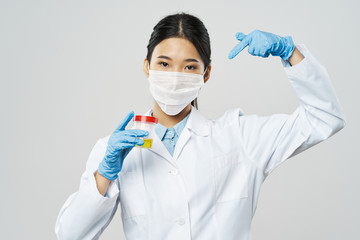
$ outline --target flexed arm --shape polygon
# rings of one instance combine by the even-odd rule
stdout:
[[[255,56],[268,57],[270,53],[272,56],[280,56],[285,71],[299,101],[299,107],[291,114],[275,114],[268,116],[248,115],[244,116],[238,115],[238,130],[237,134],[241,138],[242,145],[251,160],[258,168],[262,170],[265,176],[269,174],[280,164],[287,159],[319,143],[328,138],[343,128],[346,122],[346,116],[338,100],[325,67],[311,54],[304,44],[299,44],[294,46],[291,37],[280,37],[276,35],[255,30],[248,35],[237,33],[236,36],[241,42],[230,51],[229,58],[232,59],[247,46],[249,46],[248,52]]]
[[[117,186],[117,181],[118,175],[122,168],[124,160],[136,143],[141,145],[145,142],[137,137],[147,136],[147,131],[135,129],[129,129],[125,130],[127,123],[131,120],[134,115],[132,110],[121,122],[106,142],[104,138],[98,140],[91,152],[86,165],[86,169],[81,178],[81,183],[78,191],[70,196],[66,201],[61,209],[56,221],[55,232],[59,240],[76,239],[97,239],[108,225],[112,219],[116,211],[120,201],[119,194],[119,186]]]

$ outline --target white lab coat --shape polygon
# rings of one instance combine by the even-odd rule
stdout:
[[[179,138],[172,156],[155,133],[152,149],[133,148],[126,158],[118,179],[111,182],[105,197],[99,194],[94,177],[94,173],[105,154],[109,135],[98,140],[91,152],[86,165],[86,169],[81,178],[79,190],[71,195],[62,207],[56,222],[55,231],[59,239],[98,239],[113,217],[120,202],[124,232],[128,240],[187,240],[230,240],[234,239],[251,240],[250,230],[251,222],[255,212],[261,185],[265,179],[273,170],[287,159],[330,137],[345,126],[345,116],[336,96],[325,68],[313,57],[304,44],[298,44],[297,47],[306,58],[294,66],[290,66],[288,62],[281,59],[284,69],[299,100],[299,107],[291,114],[276,114],[268,116],[246,115],[238,108],[227,110],[224,115],[216,119],[206,119],[196,108],[192,107],[188,121]],[[146,114],[150,116],[151,108]]]

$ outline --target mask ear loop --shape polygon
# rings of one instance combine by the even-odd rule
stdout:
[[[208,67],[207,67],[204,72],[202,76],[203,76],[203,78],[206,73],[208,69]]]

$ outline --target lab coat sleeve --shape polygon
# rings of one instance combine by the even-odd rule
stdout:
[[[346,118],[334,91],[332,84],[327,71],[309,51],[304,44],[295,45],[304,56],[304,59],[298,64],[291,66],[288,61],[281,60],[284,70],[292,86],[299,101],[299,105],[292,114],[276,114],[268,116],[244,115],[240,112],[238,116],[240,131],[242,145],[253,163],[263,171],[265,177],[273,171],[279,164],[301,152],[319,143],[328,138],[340,130],[345,126]]]
[[[82,239],[97,239],[108,225],[112,219],[117,209],[119,202],[119,186],[117,180],[111,182],[104,198],[98,191],[94,175],[97,169],[98,165],[105,155],[107,143],[103,139],[99,139],[96,143],[91,152],[88,159],[85,172],[82,174],[80,184],[79,190],[71,195],[69,197],[64,204],[57,218],[55,228],[55,232],[59,240]]]

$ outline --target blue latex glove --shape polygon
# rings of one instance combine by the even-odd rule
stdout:
[[[116,129],[112,134],[109,139],[105,156],[103,160],[99,163],[98,172],[103,176],[110,180],[114,180],[118,177],[118,173],[121,171],[123,164],[125,158],[131,150],[136,144],[140,146],[144,144],[143,140],[137,137],[143,137],[149,135],[148,131],[136,129],[129,129],[125,130],[125,128],[128,123],[134,116],[134,112],[132,111],[126,115],[126,116],[121,122]]]
[[[265,32],[258,30],[253,30],[250,34],[246,35],[240,32],[236,33],[236,38],[241,42],[234,47],[231,51],[228,56],[229,60],[233,58],[239,53],[247,46],[249,46],[248,51],[251,55],[264,57],[268,57],[270,54],[274,56],[280,56],[284,60],[288,60],[291,56],[295,47],[291,36],[282,37],[271,33]]]

